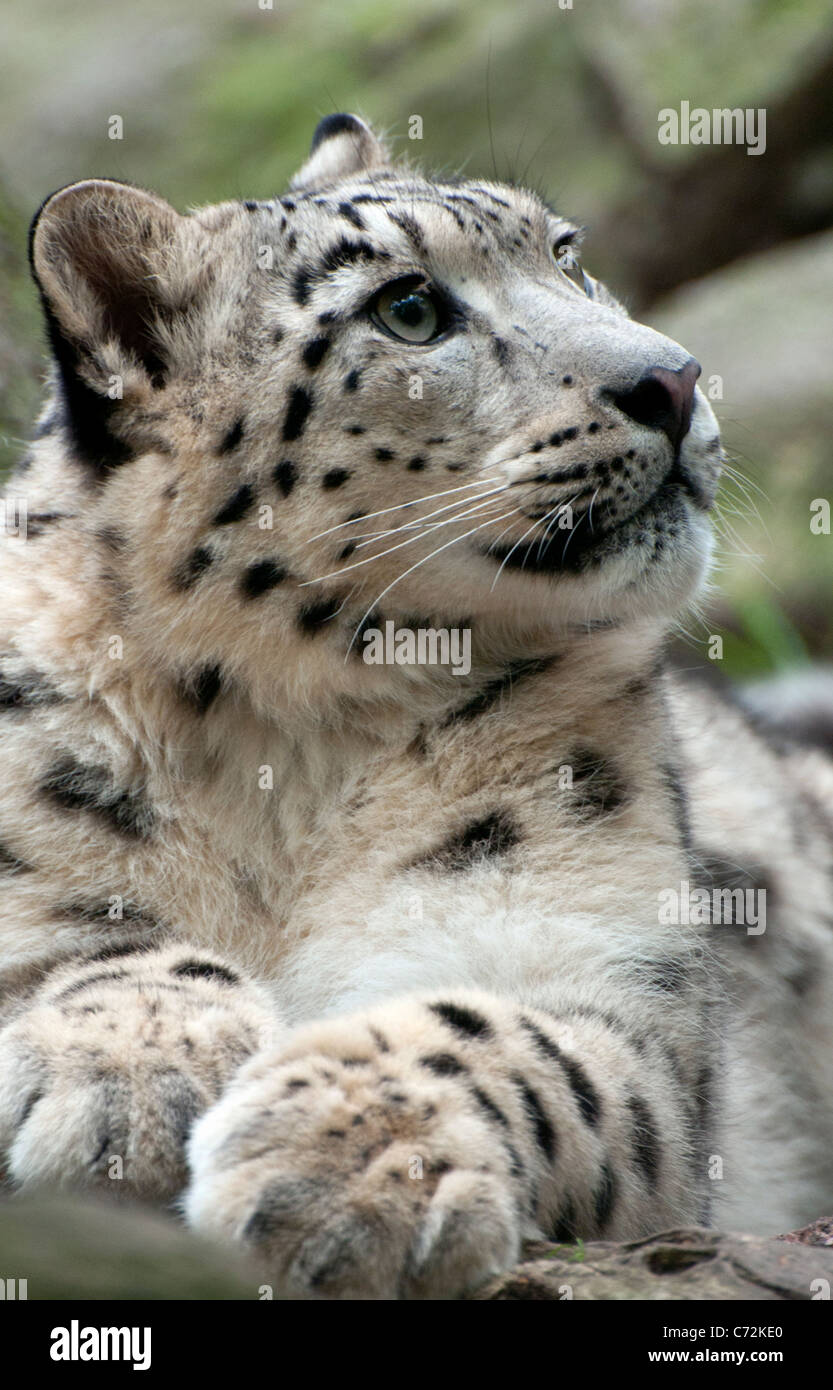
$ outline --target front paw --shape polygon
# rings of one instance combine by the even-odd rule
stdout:
[[[516,1262],[521,1245],[521,1201],[511,1148],[495,1141],[494,1127],[464,1087],[449,1085],[453,1057],[426,1056],[418,1007],[403,1019],[401,1004],[396,1017],[396,1050],[384,1035],[391,1020],[383,1010],[299,1029],[289,1046],[255,1057],[243,1067],[219,1102],[197,1123],[188,1146],[193,1178],[185,1198],[186,1217],[194,1228],[239,1242],[258,1260],[277,1297],[454,1298]]]
[[[43,1185],[95,1189],[116,1195],[168,1201],[181,1191],[187,1176],[184,1145],[195,1120],[212,1104],[238,1066],[276,1032],[271,1017],[256,991],[206,952],[174,946],[151,950],[103,951],[100,957],[55,968],[27,1007],[0,1032],[0,1171],[15,1186]]]

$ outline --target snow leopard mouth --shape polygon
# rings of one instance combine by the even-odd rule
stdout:
[[[650,560],[656,562],[687,525],[691,507],[703,513],[710,508],[714,496],[705,484],[681,458],[679,450],[666,475],[635,512],[619,520],[605,520],[605,500],[585,509],[569,528],[561,529],[551,523],[541,537],[533,536],[520,542],[495,542],[482,547],[483,554],[503,567],[537,574],[580,573],[632,548],[646,549]]]

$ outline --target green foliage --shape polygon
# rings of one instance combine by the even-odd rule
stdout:
[[[744,680],[781,672],[809,662],[807,648],[799,632],[777,603],[768,596],[736,598],[731,609],[737,629],[725,633],[722,670],[734,680]]]
[[[544,1258],[565,1260],[571,1263],[583,1263],[586,1257],[585,1242],[579,1238],[574,1244],[559,1245],[549,1249]]]

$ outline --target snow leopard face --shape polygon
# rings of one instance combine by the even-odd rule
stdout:
[[[681,346],[637,322],[580,266],[577,229],[531,192],[475,179],[434,179],[391,165],[380,141],[354,116],[334,116],[319,124],[309,159],[284,197],[262,202],[225,203],[182,217],[155,195],[99,179],[72,185],[48,199],[33,225],[32,254],[58,368],[59,392],[39,430],[72,450],[87,515],[118,555],[118,579],[140,621],[198,662],[208,633],[224,668],[240,664],[242,651],[318,642],[344,657],[368,623],[409,615],[505,628],[530,623],[551,628],[672,613],[700,582],[711,549],[707,515],[718,480],[721,451],[716,421],[696,382],[700,367]]]

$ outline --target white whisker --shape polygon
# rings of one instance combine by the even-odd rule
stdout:
[[[410,501],[385,508],[350,519],[308,538],[307,543],[320,539],[346,526],[356,524],[403,508],[416,506],[421,502],[435,500],[453,493],[488,484],[498,483],[503,480],[496,478],[478,479],[466,484],[414,499]]]
[[[458,514],[440,522],[436,522],[432,525],[383,551],[372,554],[351,564],[342,566],[338,569],[306,581],[302,581],[299,587],[305,587],[333,577],[338,577],[352,570],[372,563],[429,535],[434,531],[448,525],[453,524],[462,518]],[[478,500],[470,512],[464,514],[464,517],[472,515],[483,506],[496,505],[496,499],[490,496],[482,501]]]
[[[425,527],[432,518],[457,507],[466,507],[473,501],[472,497],[458,498],[454,501],[434,510],[424,517],[417,518],[385,531],[362,533],[364,535],[377,538],[396,534],[401,531]],[[488,493],[477,495],[476,502],[494,496],[505,490],[501,487],[493,489]],[[371,542],[367,540],[363,540],[358,549]]]
[[[496,585],[504,568],[511,556],[526,537],[539,524],[535,520],[532,525],[524,532],[512,548],[508,552],[501,563],[491,587],[490,592],[493,592]]]

